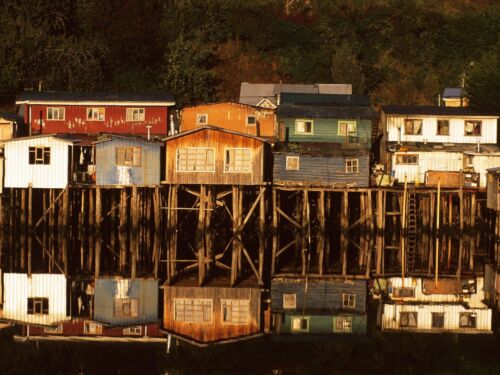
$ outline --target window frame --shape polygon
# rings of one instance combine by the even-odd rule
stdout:
[[[295,293],[283,293],[283,302],[282,300],[283,309],[288,310],[293,310],[297,308],[297,294]],[[293,303],[289,300],[288,299],[293,299]]]
[[[431,328],[434,329],[444,329],[445,315],[445,313],[443,312],[431,312]],[[436,326],[435,323],[439,321],[435,319],[439,317],[441,320],[442,318],[441,324],[442,322],[441,326]]]
[[[349,293],[343,292],[342,295],[342,307],[344,308],[351,309],[355,309],[356,307],[356,294],[354,293]]]
[[[248,115],[247,113],[246,118],[245,125],[248,126],[256,126],[257,124],[257,116],[255,115]],[[249,118],[254,118],[254,123],[249,123]]]
[[[418,312],[416,311],[400,311],[399,316],[399,327],[402,328],[418,328]],[[408,319],[408,323],[407,325],[403,325],[402,323],[402,319],[403,315],[409,315],[407,316],[414,315],[415,319],[415,325],[410,325],[410,319]]]
[[[216,161],[215,162],[216,155],[215,148],[213,147],[180,147],[176,149],[175,154],[176,159],[175,162],[175,169],[176,173],[215,173],[215,169]],[[198,150],[202,149],[206,151],[211,149],[213,157],[212,169],[210,170],[180,170],[179,167],[179,151],[182,150],[194,150],[194,149]]]
[[[355,174],[360,173],[359,170],[359,158],[355,158],[357,159],[345,159],[345,173],[348,174]],[[350,166],[347,164],[351,163],[351,165]],[[355,166],[353,164],[354,162]]]
[[[352,333],[353,329],[353,316],[341,315],[339,316],[334,316],[333,319],[333,332],[336,333]],[[338,329],[337,323],[342,323],[342,328]],[[346,327],[346,322],[349,323],[349,327],[347,330]]]
[[[404,131],[404,135],[413,136],[421,136],[423,133],[423,119],[415,118],[411,118],[407,119],[404,119],[403,125]],[[412,122],[412,128],[415,126],[415,124],[414,126],[415,121],[420,121],[420,128],[419,133],[408,133],[407,130],[407,123]]]
[[[126,110],[126,122],[134,122],[141,121],[141,122],[145,121],[145,108],[143,107],[127,107]],[[139,115],[140,114],[142,110],[142,116],[138,116],[141,117],[137,120],[133,118],[134,116],[135,111],[139,111]],[[129,118],[129,114],[131,115]]]
[[[353,137],[357,136],[357,121],[353,120],[338,120],[338,126],[337,124],[338,130],[337,135],[341,136],[345,136],[345,137],[349,136],[353,136]],[[352,134],[351,135],[348,131],[350,125],[354,125],[354,133]],[[345,132],[342,132],[341,129],[341,124],[346,124]]]
[[[54,326],[47,326],[43,327],[43,330],[44,334],[49,334],[51,335],[56,334],[56,335],[64,333],[63,332],[63,325],[61,324]]]
[[[314,120],[312,119],[296,119],[295,122],[295,129],[294,134],[299,135],[314,135]],[[298,131],[298,125],[300,122],[304,122],[305,123],[310,122],[311,124],[311,131],[309,132],[302,132]]]
[[[196,120],[195,124],[198,126],[203,126],[208,125],[208,113],[196,113]],[[205,116],[206,122],[200,122],[200,118],[203,116]]]
[[[65,119],[65,107],[47,107],[46,118],[47,121],[64,121]],[[57,110],[58,115],[57,118],[54,118],[54,110]],[[62,111],[62,118],[60,118],[61,113]],[[50,117],[49,115],[50,113]]]
[[[436,124],[436,135],[439,136],[450,136],[450,123],[449,119],[437,119]],[[441,122],[445,122],[447,123],[447,127],[448,131],[447,134],[440,134],[439,130],[440,128],[440,123],[443,123]]]
[[[102,324],[97,323],[90,321],[85,321],[84,324],[84,329],[83,333],[86,335],[102,335],[103,331],[103,327]],[[95,331],[93,332],[90,327],[94,327],[95,329]]]
[[[230,147],[232,148],[224,148],[224,156],[223,169],[224,173],[248,174],[252,174],[253,172],[253,150],[252,148],[244,147],[239,148],[235,147]],[[230,164],[227,163],[228,152],[232,150],[235,151],[243,150],[241,151],[249,151],[250,155],[250,159],[249,160],[250,164],[250,168],[247,170],[237,171],[239,170],[227,170],[227,169]]]
[[[28,163],[30,165],[50,165],[51,163],[51,147],[49,146],[28,146],[29,150]],[[37,154],[40,149],[41,151],[42,156],[40,158]],[[34,154],[33,161],[31,156],[32,152]],[[48,158],[48,162],[46,162],[47,160]]]
[[[395,154],[395,159],[396,157],[395,164],[398,165],[419,165],[419,154]],[[416,162],[401,162],[399,161],[399,157],[404,158],[416,157]]]
[[[469,137],[481,137],[482,135],[483,121],[481,120],[464,120],[464,136]],[[475,124],[479,124],[479,134],[474,134],[475,130],[475,125],[473,125],[473,129],[472,134],[467,134],[466,127],[468,122]]]
[[[469,312],[465,311],[466,312],[459,312],[459,328],[462,329],[477,329],[477,313],[473,312]],[[462,324],[462,316],[468,316],[468,320],[469,324],[465,325]],[[472,317],[473,319],[473,325],[470,324],[471,320]]]
[[[300,170],[300,157],[298,156],[286,156],[285,163],[285,170],[290,171],[296,171]],[[292,159],[297,161],[297,168],[290,168],[290,165],[289,160],[293,160]]]
[[[140,325],[136,325],[138,326],[131,326],[123,328],[122,333],[123,335],[134,336],[142,336],[142,326]],[[139,330],[137,333],[137,329]]]
[[[173,311],[173,320],[176,322],[188,324],[213,324],[214,317],[214,313],[213,309],[214,303],[213,299],[203,298],[174,298]],[[193,308],[193,319],[194,317],[194,301],[201,301],[202,311],[202,321],[190,320],[183,319],[185,320],[178,319],[177,310],[177,305],[181,300],[185,302],[190,301]],[[209,302],[210,306],[210,321],[204,321],[205,314],[203,302]],[[184,317],[185,315],[185,308],[184,310]]]
[[[292,333],[300,333],[309,332],[310,330],[310,317],[308,316],[291,316],[291,325],[290,329]],[[307,328],[303,329],[302,326],[302,324],[300,324],[301,328],[299,329],[295,329],[294,326],[294,322],[297,318],[298,319],[302,321],[307,321]]]
[[[106,108],[104,107],[86,107],[86,120],[89,121],[97,121],[101,122],[106,121]],[[97,109],[97,119],[94,119],[94,111],[96,111]],[[102,119],[100,118],[101,112],[102,109]],[[89,114],[89,110],[90,112],[90,117]]]
[[[44,315],[50,315],[49,298],[47,297],[27,297],[27,315],[33,315],[37,316]],[[37,306],[39,306],[39,312],[37,312]],[[31,304],[31,308],[30,310],[30,306]]]
[[[142,147],[140,146],[121,146],[115,148],[115,166],[137,167],[141,167],[142,165]],[[127,150],[131,150],[132,154],[132,159],[131,164],[126,164],[127,160],[126,159],[127,154]],[[119,162],[119,154],[123,149],[123,164]],[[137,150],[139,155],[138,160],[139,160],[137,164],[134,164],[135,155]]]
[[[239,326],[244,325],[248,325],[250,322],[250,299],[229,299],[221,299],[220,304],[221,302],[221,323],[225,325],[237,325]],[[246,320],[242,322],[241,317],[236,323],[232,320],[224,320],[224,308],[228,306],[234,307],[231,304],[239,304],[239,308],[241,309],[241,304],[242,302],[246,303],[247,310],[246,313]],[[231,318],[234,313],[231,309]],[[226,302],[226,306],[224,305]],[[241,310],[239,313],[241,314]]]
[[[123,317],[138,318],[140,314],[139,309],[140,311],[140,302],[139,298],[134,298],[128,297],[126,298],[114,298],[114,305],[113,316],[118,317]],[[119,314],[116,308],[117,302],[121,300],[121,314]],[[129,309],[130,313],[129,314],[125,314],[124,304],[125,305],[126,305],[128,304],[130,305]],[[136,301],[137,307],[135,314],[134,313],[133,305],[133,301]]]

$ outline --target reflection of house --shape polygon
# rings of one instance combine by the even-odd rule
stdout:
[[[496,263],[497,267],[495,267],[495,264],[485,264],[485,283],[486,301],[492,305],[498,311],[500,311],[500,273],[498,270],[498,264],[500,263],[499,254],[495,254]]]
[[[65,276],[60,274],[33,274],[29,277],[27,274],[9,273],[3,274],[3,320],[18,323],[32,324],[48,326],[57,324],[69,320],[67,301],[67,280]]]
[[[441,179],[445,181],[447,172],[480,173],[480,186],[484,188],[486,184],[486,169],[498,165],[500,161],[500,149],[497,145],[497,125],[498,115],[465,107],[407,106],[382,106],[383,137],[381,148],[381,162],[385,164],[393,176],[400,182],[404,181],[405,175],[408,182],[425,182],[428,172],[444,172]]]
[[[367,289],[367,280],[312,279],[306,280],[302,278],[274,278],[271,283],[271,297],[272,327],[275,334],[365,334],[367,330],[367,313],[366,309]]]
[[[487,207],[497,212],[500,212],[500,161],[497,167],[491,168],[488,169],[487,182]]]
[[[484,278],[458,280],[456,279],[440,279],[436,284],[435,279],[405,278],[403,283],[403,278],[393,277],[379,283],[387,297],[381,304],[380,322],[382,330],[412,331],[419,332],[491,333],[492,311],[484,304],[485,292]]]
[[[276,134],[275,129],[276,124],[274,110],[237,103],[228,102],[226,103],[220,103],[204,104],[196,106],[184,108],[182,111],[181,131],[185,131],[206,125],[213,125],[222,128],[256,136],[268,138],[274,138]]]

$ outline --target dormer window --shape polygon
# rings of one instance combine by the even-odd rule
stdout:
[[[482,121],[474,120],[475,121],[470,120],[466,120],[465,123],[465,136],[481,136]]]
[[[208,114],[197,114],[196,117],[196,124],[200,126],[207,125],[208,123]]]
[[[422,120],[420,119],[406,119],[404,123],[404,127],[405,135],[422,135]]]

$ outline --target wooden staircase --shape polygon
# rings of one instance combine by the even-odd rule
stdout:
[[[408,192],[407,231],[407,238],[406,261],[406,269],[408,273],[415,272],[415,263],[417,255],[417,215],[416,198],[416,194],[414,189],[409,189]]]

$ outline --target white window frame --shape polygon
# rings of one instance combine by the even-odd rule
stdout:
[[[483,133],[483,121],[481,120],[464,120],[464,136],[469,137],[481,137]],[[466,127],[467,127],[467,123],[472,123],[473,125],[473,129],[471,134],[467,134]],[[474,134],[474,130],[475,124],[479,124],[480,131],[479,134]]]
[[[102,335],[103,330],[103,326],[100,324],[90,321],[85,321],[84,324],[84,334],[87,335]]]
[[[314,135],[314,121],[311,119],[296,119],[295,122],[295,134],[302,135]],[[298,130],[298,126],[300,122],[305,122],[303,123],[310,122],[311,124],[311,131],[309,132],[302,132]]]
[[[250,299],[221,299],[221,323],[227,325],[247,325],[250,321]],[[246,304],[246,311],[243,313],[246,314],[246,319],[242,321],[241,315],[235,322],[233,319],[233,314],[237,313],[238,314],[242,314],[241,307],[245,308]],[[231,320],[224,320],[224,307],[231,309]],[[240,310],[236,312],[232,309],[237,305]]]
[[[418,312],[416,311],[401,311],[399,314],[399,324],[400,328],[417,328],[418,326]],[[410,320],[408,320],[408,324],[407,325],[403,325],[402,322],[402,316],[404,315],[414,315],[415,317],[415,325],[410,325]]]
[[[87,121],[105,121],[106,117],[105,112],[106,114],[106,108],[104,107],[87,107],[86,110],[86,117]],[[101,116],[101,109],[102,111],[102,119]],[[98,118],[93,118],[96,117]]]
[[[225,148],[224,151],[224,173],[248,174],[251,174],[253,171],[253,150],[250,148]],[[245,150],[249,151],[250,155],[250,165],[248,169],[246,170],[228,170],[229,165],[227,162],[227,155],[230,150],[238,151],[236,150]]]
[[[286,156],[286,170],[294,171],[299,170],[300,170],[300,157],[298,156]],[[297,160],[297,168],[291,168],[290,164],[290,160],[293,160]]]
[[[138,325],[140,326],[134,326],[123,328],[123,332],[122,330],[123,335],[138,336],[142,336],[142,326]]]
[[[51,163],[51,147],[49,146],[29,146],[29,151],[28,164],[31,165],[50,165]],[[33,150],[34,154],[34,158],[33,163],[30,162],[31,154]],[[42,156],[40,157],[37,156],[39,150],[41,150]],[[45,159],[48,154],[48,160],[49,160],[46,164]]]
[[[338,123],[338,131],[337,135],[344,136],[357,136],[357,122],[352,120],[339,120]],[[341,124],[345,124],[347,125],[344,132],[343,130],[342,132],[341,126]],[[354,128],[354,132],[350,133],[349,130],[350,126]]]
[[[407,118],[409,119],[404,119],[403,126],[405,135],[414,136],[421,136],[423,133],[423,119],[419,118]],[[412,129],[414,128],[416,120],[420,122],[420,128],[418,133],[408,133],[406,127],[407,123],[412,122]]]
[[[477,313],[473,312],[460,312],[459,315],[459,328],[462,329],[476,329],[478,324]],[[467,316],[468,322],[470,322],[470,318],[474,318],[474,324],[473,326],[469,324],[465,325],[462,324],[462,316]]]
[[[291,316],[291,332],[294,333],[298,333],[309,332],[310,330],[310,317],[308,316]],[[303,329],[302,327],[296,329],[294,324],[296,320],[300,320],[301,321],[303,320],[307,321],[307,328]],[[300,327],[301,325],[301,322],[299,323]]]
[[[359,159],[355,158],[357,159],[345,159],[345,173],[350,174],[354,174],[359,173]],[[350,162],[350,166],[349,164]]]
[[[196,125],[201,126],[208,125],[208,114],[206,113],[197,113],[196,116]],[[205,122],[201,122],[200,119],[204,116],[206,120]]]
[[[296,293],[284,293],[283,296],[283,309],[296,309],[297,307],[297,297]]]
[[[396,157],[395,164],[398,165],[419,165],[419,154],[396,154],[395,157]],[[406,157],[406,158],[411,157],[416,157],[416,162],[414,163],[404,162],[400,162],[398,159],[400,156],[402,159]]]
[[[343,308],[352,309],[354,309],[356,306],[356,294],[352,293],[342,293],[342,304]]]
[[[450,134],[450,123],[449,119],[439,119],[439,117],[436,121],[436,135],[439,136],[449,136]],[[447,122],[448,126],[448,133],[446,134],[440,134],[439,132],[439,128],[440,122]]]
[[[145,121],[145,108],[137,107],[129,107],[127,108],[126,109],[126,121],[128,122]],[[137,113],[138,118],[134,120],[134,117]]]
[[[340,315],[342,316],[337,316],[333,317],[333,332],[338,333],[352,333],[353,318],[352,316],[348,316]],[[341,328],[339,330],[338,326],[339,322],[341,324]]]
[[[124,147],[116,147],[115,150],[115,165],[118,166],[141,167],[142,160],[142,147],[134,146],[126,146]],[[126,158],[127,152],[127,150],[131,150],[132,154],[132,160],[128,163]],[[121,151],[123,150],[124,155],[123,159],[123,163],[119,163],[119,152]],[[138,160],[134,155],[138,154]]]
[[[47,114],[46,119],[49,121],[64,121],[65,119],[65,107],[47,107]],[[57,116],[54,115],[57,113]]]
[[[216,156],[215,152],[215,148],[211,147],[180,147],[175,150],[177,151],[176,152],[175,169],[177,173],[215,173],[215,160]],[[213,156],[213,158],[212,169],[208,170],[180,170],[179,167],[179,150],[182,150],[180,149],[193,150],[205,150],[205,152],[208,150],[212,150]]]
[[[256,126],[257,124],[257,116],[255,115],[246,115],[246,126]],[[255,120],[254,123],[249,123],[249,118],[251,118],[252,116]]]
[[[196,324],[212,324],[214,318],[213,303],[213,299],[195,298],[174,298],[173,311],[173,317],[174,321],[183,323]],[[177,315],[177,305],[182,300],[184,304],[188,301],[193,307],[193,319],[194,317],[194,301],[201,301],[202,311],[202,320],[200,321],[193,320],[179,319]],[[204,303],[210,304],[210,321],[204,319],[204,312],[203,307]]]

